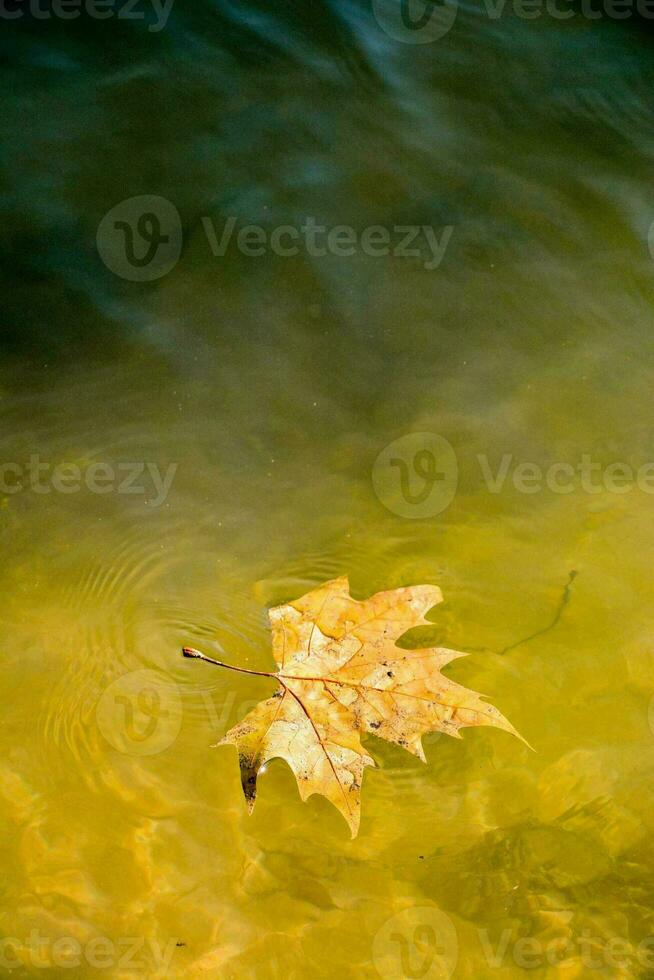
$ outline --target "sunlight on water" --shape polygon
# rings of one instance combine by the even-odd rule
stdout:
[[[654,977],[654,673],[652,316],[653,274],[646,233],[654,217],[651,37],[645,25],[486,18],[479,7],[460,6],[454,27],[428,45],[401,43],[364,4],[332,2],[320,12],[226,4],[175,10],[166,29],[149,35],[139,24],[22,24],[2,47],[12,79],[1,98],[12,134],[5,151],[5,304],[0,373],[3,565],[0,755],[0,973],[17,977],[292,978]],[[272,668],[266,609],[346,573],[356,598],[407,584],[438,583],[446,601],[433,612],[433,642],[469,652],[447,675],[489,696],[536,750],[490,728],[425,739],[427,766],[376,738],[369,743],[380,767],[364,776],[361,834],[353,842],[337,812],[317,796],[302,805],[290,770],[276,760],[261,778],[255,815],[247,817],[233,748],[209,748],[272,689],[269,681],[182,660],[182,644],[256,670]],[[95,244],[96,228],[110,209],[136,195],[162,196],[178,209],[184,246],[153,282],[122,279]],[[357,254],[246,255],[236,247],[214,256],[206,223],[297,227],[311,215],[326,226],[351,225],[357,232]],[[363,229],[415,225],[432,227],[444,251],[433,270],[425,236],[420,257],[364,254]]]

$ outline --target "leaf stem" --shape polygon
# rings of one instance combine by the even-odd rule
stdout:
[[[271,672],[257,671],[228,664],[211,658],[206,656],[196,649],[188,647],[184,647],[182,653],[184,657],[201,660],[208,663],[235,671],[259,676],[272,677],[277,676]]]

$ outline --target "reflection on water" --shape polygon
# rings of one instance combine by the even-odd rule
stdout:
[[[8,128],[3,153],[3,307],[0,462],[11,463],[0,498],[4,710],[0,724],[0,908],[2,968],[15,975],[269,978],[447,976],[463,977],[648,977],[654,969],[652,847],[654,732],[650,549],[654,500],[646,488],[602,483],[607,466],[652,463],[652,266],[646,238],[653,215],[650,36],[635,22],[490,19],[480,7],[461,7],[451,31],[429,45],[402,44],[381,29],[367,4],[336,0],[321,7],[225,3],[176,10],[159,34],[122,20],[5,23],[0,44],[8,81],[0,97]],[[374,746],[382,767],[366,774],[361,835],[352,843],[337,813],[316,797],[302,806],[289,770],[274,762],[263,779],[255,815],[246,817],[234,754],[208,747],[268,692],[268,681],[181,661],[183,642],[254,668],[271,665],[265,609],[346,571],[357,597],[406,584],[438,583],[447,601],[434,614],[434,641],[472,652],[449,675],[489,695],[538,751],[490,729],[467,732],[462,741],[427,737],[427,767],[382,742]],[[348,255],[213,254],[204,223],[298,227],[310,216],[325,226],[454,228],[440,265],[429,271],[420,257]],[[179,211],[184,247],[172,271],[149,283],[121,280],[97,256],[95,230],[108,210],[137,195],[162,195]],[[454,500],[432,516],[396,513],[373,484],[373,465],[387,445],[409,433],[433,433],[453,446],[458,473]],[[131,463],[177,469],[164,501],[143,481],[120,493],[115,479],[89,490],[89,467]],[[80,488],[37,493],[28,476],[33,455],[49,467],[77,466]],[[524,463],[574,468],[570,492],[515,478]],[[589,485],[579,475],[584,455],[597,467]]]

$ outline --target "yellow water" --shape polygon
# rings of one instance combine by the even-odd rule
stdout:
[[[468,14],[435,46],[398,45],[376,28],[363,4],[328,21],[252,25],[224,34],[203,7],[178,15],[175,32],[114,48],[104,63],[91,56],[99,36],[49,34],[50,43],[78,61],[83,93],[55,65],[47,85],[36,39],[26,42],[25,87],[3,97],[17,120],[32,106],[12,154],[49,146],[47,161],[11,171],[15,225],[32,243],[9,276],[1,372],[2,460],[26,468],[33,453],[49,465],[136,462],[177,467],[167,498],[156,507],[148,480],[145,494],[35,492],[28,484],[0,495],[2,657],[0,661],[0,973],[15,977],[210,978],[565,978],[654,976],[654,672],[653,497],[647,485],[618,492],[604,478],[612,462],[638,468],[654,460],[652,266],[646,232],[653,218],[650,38],[631,24],[494,23]],[[426,736],[427,765],[375,738],[367,742],[380,767],[364,776],[361,834],[353,842],[339,814],[318,797],[302,805],[290,771],[276,761],[260,779],[257,807],[247,817],[234,749],[209,747],[271,689],[268,681],[181,659],[183,643],[249,668],[272,669],[266,609],[346,572],[356,598],[406,584],[437,583],[446,600],[433,614],[432,642],[470,652],[447,673],[490,698],[536,749],[490,728],[465,732],[462,740]],[[198,217],[235,214],[263,223],[265,204],[279,223],[316,213],[332,223],[452,223],[454,235],[441,268],[429,273],[410,259],[212,257]],[[185,250],[176,269],[152,285],[117,281],[93,252],[94,228],[109,206],[140,192],[174,199],[185,224]],[[390,443],[414,433],[400,451],[409,468],[431,432],[449,441],[456,458],[459,486],[449,507],[419,517],[375,461]],[[585,454],[596,468],[591,489],[576,472],[566,493],[515,486],[515,465],[580,464]],[[511,454],[501,492],[490,492],[483,466],[494,473]],[[61,140],[51,129],[53,91],[60,100]]]

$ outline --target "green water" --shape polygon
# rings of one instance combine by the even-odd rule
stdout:
[[[365,3],[179,7],[161,33],[117,21],[3,23],[3,284],[0,398],[4,490],[0,495],[2,656],[0,660],[0,974],[16,977],[290,978],[565,978],[654,976],[654,673],[653,496],[645,467],[654,460],[654,269],[646,241],[654,212],[653,39],[641,22],[489,19],[480,9],[461,10],[449,34],[424,46],[400,43],[382,30]],[[338,812],[316,797],[302,805],[290,771],[276,761],[261,778],[255,815],[245,813],[235,751],[208,747],[270,690],[270,682],[181,659],[183,643],[253,669],[272,669],[266,609],[346,572],[356,598],[406,584],[437,583],[446,600],[433,614],[432,642],[470,652],[448,675],[489,696],[536,750],[490,728],[425,739],[428,765],[374,738],[367,742],[380,767],[364,776],[361,834],[353,842]],[[220,229],[229,217],[270,230],[314,218],[323,225],[453,227],[439,267],[426,270],[424,257],[381,256],[212,254],[203,217]],[[96,228],[109,209],[136,195],[161,195],[179,210],[184,247],[175,267],[154,281],[127,281],[103,264],[96,248]],[[414,509],[423,484],[412,466],[435,434],[453,447],[455,475],[445,449],[427,515]],[[409,504],[401,495],[396,452],[409,469]],[[46,467],[36,490],[29,474],[36,455]],[[143,470],[126,493],[126,463]],[[152,471],[173,482],[158,494]],[[375,462],[390,443],[410,438]]]

